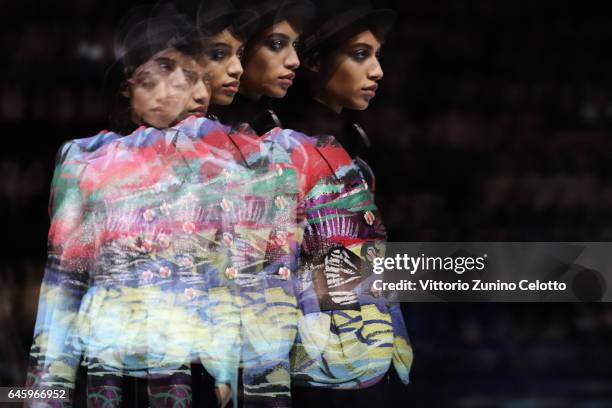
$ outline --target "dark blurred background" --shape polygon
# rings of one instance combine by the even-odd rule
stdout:
[[[612,167],[606,164],[612,149],[612,61],[610,54],[612,23],[609,13],[583,2],[459,0],[412,0],[387,2],[400,16],[383,49],[384,78],[378,95],[367,111],[354,114],[375,143],[369,158],[378,176],[378,200],[392,241],[609,241],[612,237]],[[0,268],[0,386],[23,385],[46,249],[48,195],[56,150],[66,140],[89,136],[108,126],[108,101],[101,95],[105,69],[113,60],[113,30],[118,20],[133,2],[81,0],[2,1],[0,72],[0,129],[4,147],[0,153],[0,210],[4,240]],[[608,304],[438,304],[403,304],[415,351],[411,386],[398,388],[392,397],[396,406],[612,407],[612,307]]]

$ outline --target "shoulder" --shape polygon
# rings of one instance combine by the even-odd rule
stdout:
[[[106,144],[121,138],[122,136],[116,133],[105,130],[104,130],[92,136],[70,140],[64,143],[59,149],[56,158],[56,164],[76,159],[79,159],[84,156],[97,150]]]
[[[229,132],[230,126],[224,124],[214,119],[207,117],[189,116],[171,128],[193,138],[205,136],[212,132]]]
[[[275,134],[271,136],[279,144],[291,152],[293,157],[297,160],[304,160],[315,163],[324,162],[326,167],[330,167],[335,171],[341,167],[351,165],[352,159],[348,153],[332,134],[321,134],[313,135],[300,132],[290,129],[279,129]]]

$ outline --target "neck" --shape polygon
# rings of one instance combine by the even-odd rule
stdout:
[[[325,99],[319,95],[318,95],[314,97],[314,100],[327,107],[336,113],[339,114],[341,113],[343,108],[341,105],[333,103]]]
[[[261,99],[262,95],[255,92],[249,92],[248,90],[244,89],[241,88],[239,91],[240,94],[246,98],[254,102],[258,102]]]

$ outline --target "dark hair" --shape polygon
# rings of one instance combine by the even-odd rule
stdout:
[[[114,95],[109,95],[110,108],[109,117],[109,130],[122,135],[130,134],[133,130],[137,128],[136,124],[132,122],[131,115],[131,106],[128,98],[119,93],[115,93]]]

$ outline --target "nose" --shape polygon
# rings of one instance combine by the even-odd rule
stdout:
[[[286,58],[285,57],[284,66],[288,69],[295,71],[300,65],[300,61],[297,53],[295,48],[294,47],[290,47],[290,51]]]
[[[168,80],[167,78],[159,81],[155,87],[153,97],[154,97],[156,101],[161,102],[167,98],[172,94],[170,83],[169,85]]]
[[[202,80],[199,80],[193,88],[192,95],[194,101],[199,105],[206,106],[210,98],[210,94],[208,88]]]
[[[169,75],[166,79],[161,81],[161,88],[159,94],[159,98],[165,97],[169,98],[178,96],[183,94],[188,89],[189,85],[186,77],[182,69],[177,69]]]
[[[368,77],[369,79],[374,81],[378,81],[383,78],[383,74],[384,74],[378,58],[374,58],[373,63],[368,73]]]
[[[243,69],[242,64],[238,56],[233,56],[229,64],[228,69],[228,75],[233,78],[237,79],[241,79],[240,78],[243,73]]]

